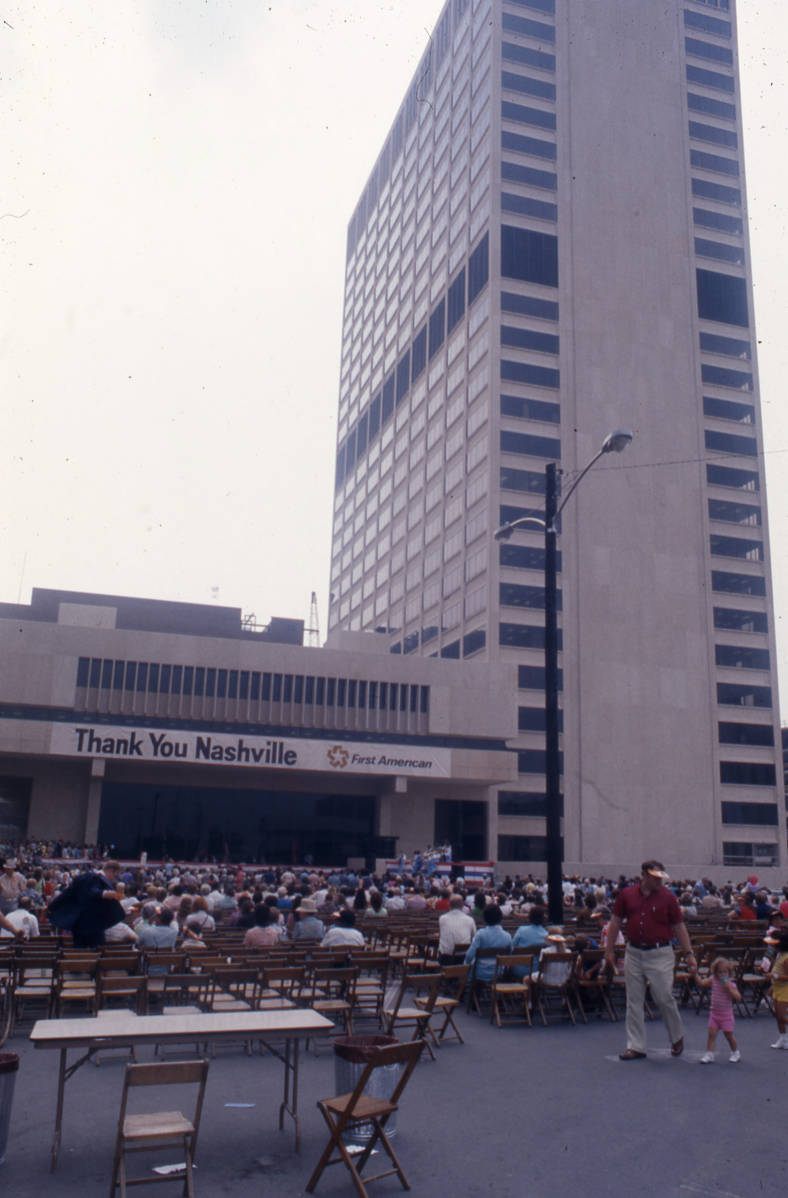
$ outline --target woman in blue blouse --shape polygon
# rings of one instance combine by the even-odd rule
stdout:
[[[476,960],[477,949],[499,948],[501,955],[511,952],[512,936],[501,927],[503,915],[498,904],[490,904],[485,908],[483,916],[485,926],[476,932],[465,955],[465,963],[474,964]],[[473,971],[476,978],[485,981],[492,981],[495,971],[495,957],[479,960]]]

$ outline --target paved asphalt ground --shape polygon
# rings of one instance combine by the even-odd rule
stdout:
[[[624,1025],[595,1020],[587,1026],[556,1022],[547,1027],[510,1025],[498,1030],[476,1016],[460,1015],[466,1045],[449,1044],[419,1065],[404,1095],[395,1142],[415,1198],[557,1198],[632,1198],[632,1194],[673,1198],[758,1198],[785,1194],[788,1162],[788,1053],[770,1050],[776,1027],[768,1014],[737,1021],[742,1063],[729,1065],[726,1050],[712,1067],[697,1064],[705,1045],[706,1016],[685,1015],[685,1053],[679,1060],[670,1059],[661,1022],[649,1023],[649,1059],[622,1064],[617,1055],[624,1045]],[[334,1093],[334,1056],[329,1045],[302,1057],[301,1088],[302,1150],[295,1155],[291,1131],[278,1132],[277,1109],[281,1091],[281,1066],[272,1057],[246,1056],[240,1048],[220,1048],[210,1067],[195,1178],[198,1198],[229,1195],[236,1198],[301,1195],[328,1136],[314,1101]],[[108,1198],[111,1162],[124,1065],[121,1057],[84,1065],[67,1085],[63,1142],[57,1173],[49,1174],[49,1154],[54,1116],[58,1052],[33,1049],[23,1034],[4,1046],[21,1054],[6,1163],[0,1167],[0,1194],[5,1198]],[[316,1192],[324,1198],[343,1198],[354,1193],[346,1169],[339,1165],[325,1171]],[[395,1177],[371,1185],[371,1194],[383,1198],[403,1192]],[[179,1196],[182,1188],[174,1181],[157,1192]],[[155,1165],[175,1158],[164,1154],[150,1159]]]

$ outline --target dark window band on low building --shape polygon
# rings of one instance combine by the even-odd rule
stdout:
[[[545,861],[547,853],[547,842],[545,836],[498,835],[498,861]],[[563,860],[563,837],[562,839],[561,856]]]
[[[723,865],[739,868],[758,865],[762,867],[777,865],[779,860],[778,846],[774,843],[729,842],[723,842]]]
[[[498,815],[503,816],[531,816],[544,818],[546,814],[546,796],[543,792],[523,791],[498,791]],[[560,812],[563,816],[564,809],[564,795],[559,795]]]

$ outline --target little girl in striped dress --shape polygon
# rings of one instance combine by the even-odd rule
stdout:
[[[718,1030],[722,1030],[731,1050],[729,1060],[734,1063],[740,1061],[740,1054],[734,1032],[734,1017],[733,1002],[741,1002],[741,996],[731,977],[731,962],[725,958],[719,957],[712,962],[709,978],[696,980],[701,989],[711,987],[711,999],[707,1040],[707,1050],[700,1060],[702,1064],[713,1063],[715,1058],[714,1049]]]

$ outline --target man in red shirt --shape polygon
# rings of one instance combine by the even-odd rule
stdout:
[[[615,953],[616,939],[623,923],[627,942],[624,970],[627,996],[626,1020],[627,1048],[619,1057],[626,1061],[646,1058],[644,1003],[647,984],[668,1031],[672,1056],[679,1057],[683,1050],[683,1031],[681,1018],[673,993],[674,959],[673,938],[677,938],[680,948],[687,954],[690,970],[696,971],[697,965],[677,898],[662,885],[668,878],[661,861],[649,860],[642,863],[640,883],[625,888],[618,894],[607,930],[605,956],[613,970],[617,969]]]

